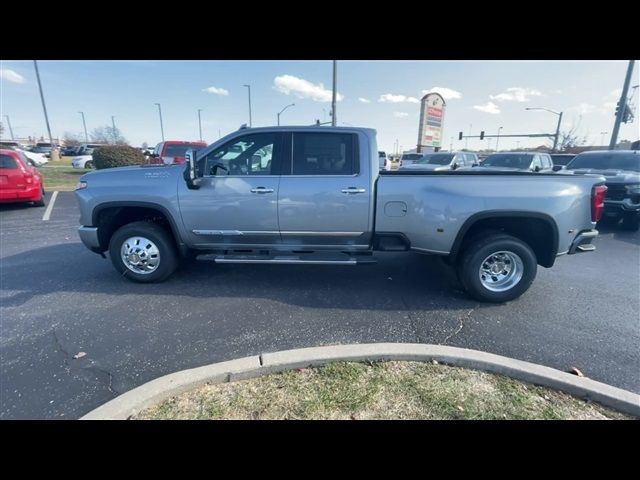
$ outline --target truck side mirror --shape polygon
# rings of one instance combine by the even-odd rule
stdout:
[[[554,165],[552,169],[554,172],[558,172],[558,171],[562,170],[563,166],[561,165]]]
[[[185,180],[189,189],[199,189],[201,180],[198,175],[195,154],[195,150],[189,149],[185,154],[185,162],[186,166],[185,170],[184,175]]]
[[[451,165],[451,169],[454,170],[456,170],[458,168],[458,164],[455,162]]]

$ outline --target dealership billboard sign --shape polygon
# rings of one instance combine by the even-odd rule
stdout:
[[[442,96],[437,93],[429,93],[422,98],[421,105],[418,143],[417,144],[417,152],[420,153],[427,150],[440,149],[442,145],[442,137],[445,107],[446,105]]]

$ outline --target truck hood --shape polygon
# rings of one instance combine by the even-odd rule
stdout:
[[[80,181],[86,181],[91,186],[92,183],[108,183],[114,185],[140,185],[149,182],[169,181],[183,175],[184,169],[184,165],[144,165],[142,166],[131,166],[96,170],[85,174],[80,177]]]
[[[623,184],[636,183],[640,183],[640,172],[625,170],[618,170],[586,169],[577,169],[575,170],[564,170],[568,173],[570,172],[574,174],[596,174],[604,176],[606,179],[606,183],[618,183]]]

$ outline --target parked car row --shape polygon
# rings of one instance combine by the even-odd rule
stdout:
[[[400,171],[445,171],[450,170],[465,171],[472,170],[514,172],[530,172],[544,174],[558,173],[563,175],[582,174],[597,174],[605,177],[608,189],[605,196],[603,222],[617,222],[621,220],[625,228],[636,232],[640,227],[640,153],[636,150],[616,150],[612,151],[591,151],[578,154],[550,154],[539,152],[502,152],[490,154],[480,162],[476,154],[468,152],[442,152],[421,154],[411,153],[403,155],[401,160]]]
[[[12,150],[20,152],[24,157],[25,161],[30,165],[36,167],[40,167],[48,162],[48,158],[44,154],[40,153],[35,153],[28,150],[21,145],[17,142],[13,141],[4,141],[0,143],[0,148]]]

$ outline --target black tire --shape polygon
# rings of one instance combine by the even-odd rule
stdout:
[[[45,192],[43,187],[41,191],[41,196],[40,200],[33,202],[33,205],[37,207],[44,207],[46,203],[45,202]]]
[[[485,236],[478,237],[467,243],[458,263],[458,277],[468,294],[477,300],[496,303],[503,303],[517,298],[526,292],[535,278],[537,271],[537,261],[534,251],[524,242],[507,234],[489,234]],[[484,285],[480,278],[480,270],[483,261],[492,254],[501,251],[510,252],[518,256],[522,263],[522,277],[509,289],[497,292],[491,290]]]
[[[141,221],[128,224],[118,229],[111,238],[109,246],[109,252],[112,263],[118,272],[128,279],[140,283],[146,283],[161,282],[170,276],[176,269],[178,265],[178,258],[173,240],[168,232],[160,226],[154,223]],[[138,236],[146,238],[155,244],[159,252],[160,262],[156,269],[150,273],[138,273],[131,270],[125,265],[120,253],[122,247],[125,241],[130,238]]]
[[[94,168],[94,164],[93,161],[87,161],[85,164],[85,168],[88,169],[92,169]]]
[[[623,217],[622,227],[625,230],[634,232],[640,230],[640,213],[633,213],[625,214]]]

